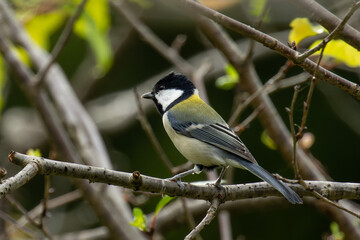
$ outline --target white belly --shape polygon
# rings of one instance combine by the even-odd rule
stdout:
[[[175,146],[181,154],[191,162],[195,164],[199,164],[210,167],[211,166],[222,166],[226,165],[225,159],[223,159],[221,152],[222,150],[216,148],[206,143],[200,141],[194,138],[190,138],[176,133],[171,127],[166,114],[163,114],[163,121],[164,127],[167,133]]]

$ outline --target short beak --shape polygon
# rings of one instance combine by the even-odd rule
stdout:
[[[154,98],[154,94],[151,92],[149,92],[144,94],[140,97],[147,99],[153,99]]]

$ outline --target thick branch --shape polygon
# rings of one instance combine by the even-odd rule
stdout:
[[[37,169],[37,174],[48,175],[54,175],[71,177],[90,180],[90,182],[97,182],[120,186],[140,191],[153,192],[175,196],[181,196],[196,199],[211,200],[220,195],[224,201],[231,201],[241,199],[271,196],[280,196],[279,192],[268,184],[264,182],[246,184],[228,185],[224,185],[223,191],[214,186],[200,185],[185,183],[183,191],[176,182],[166,180],[142,175],[138,172],[128,173],[90,166],[71,163],[56,161],[38,157],[21,154],[16,152],[9,153],[9,160],[16,165],[25,166],[30,165]],[[325,181],[305,181],[308,185],[329,199],[335,200],[344,199],[360,199],[360,183],[344,183]],[[311,192],[306,191],[303,187],[298,184],[290,184],[289,186],[297,192],[301,196],[313,196]],[[11,190],[16,189],[10,187],[8,183],[9,180],[5,180],[0,186],[0,191],[2,195]]]

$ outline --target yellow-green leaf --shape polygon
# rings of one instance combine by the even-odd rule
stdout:
[[[43,48],[49,50],[50,46],[50,38],[53,33],[58,30],[63,23],[66,18],[66,14],[63,10],[59,9],[45,14],[36,15],[24,25],[29,34],[36,43]]]
[[[160,200],[155,209],[155,214],[158,214],[159,211],[171,201],[176,197],[171,197],[167,195],[165,196]]]
[[[112,64],[113,60],[113,55],[108,37],[108,32],[110,25],[110,19],[108,9],[108,1],[104,0],[89,0],[86,5],[81,16],[76,23],[74,27],[74,32],[87,41],[94,52],[97,63],[97,69],[98,75],[102,75],[104,73],[108,71]]]
[[[341,240],[345,239],[345,234],[342,232],[341,232],[339,227],[337,223],[335,222],[331,222],[330,227],[330,231],[331,229],[332,236],[334,240]]]
[[[254,16],[258,17],[262,14],[265,9],[264,9],[266,6],[267,0],[251,0],[253,1],[249,1],[249,5],[250,13]],[[261,20],[264,22],[268,22],[270,19],[269,14],[267,13],[263,16],[265,17]]]
[[[216,87],[217,87],[224,90],[228,90],[232,89],[236,85],[239,80],[239,76],[236,70],[231,64],[227,64],[225,67],[225,69],[226,75],[219,77],[215,82]]]
[[[42,155],[40,149],[28,149],[26,153],[28,155],[32,156],[41,157]]]
[[[277,148],[276,144],[275,143],[268,134],[266,130],[264,130],[261,135],[261,142],[270,149],[272,150],[276,150]]]
[[[17,47],[11,46],[11,49],[19,59],[21,61],[28,66],[30,66],[31,62],[31,61],[27,53],[27,51],[23,48],[19,46]]]
[[[333,58],[334,59],[339,62],[343,63],[349,66],[350,67],[360,67],[360,52],[352,46],[341,40],[331,40],[326,46],[323,53],[324,56]],[[315,47],[315,46],[321,42],[321,40],[318,40],[313,43],[310,47],[311,48]],[[321,51],[319,51],[314,54],[319,56],[320,52]]]
[[[289,34],[289,42],[291,42],[295,41],[296,44],[298,44],[304,39],[308,37],[316,35],[324,32],[325,30],[322,26],[318,25],[316,26],[312,25],[308,19],[306,18],[295,18],[290,24],[291,30]]]
[[[133,209],[134,221],[130,223],[131,225],[136,227],[140,230],[143,231],[147,231],[146,226],[146,217],[143,213],[143,211],[139,208],[135,208]]]

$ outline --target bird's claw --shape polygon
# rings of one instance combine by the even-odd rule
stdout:
[[[173,181],[177,183],[180,188],[181,192],[182,191],[185,189],[185,185],[184,184],[181,180],[180,178],[176,178],[172,177],[174,178],[168,178],[165,180]]]

